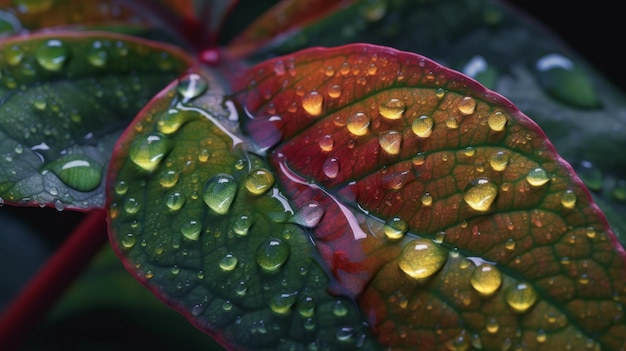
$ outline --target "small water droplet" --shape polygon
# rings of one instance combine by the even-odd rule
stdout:
[[[414,279],[424,279],[433,275],[442,268],[448,258],[448,252],[430,240],[426,239],[417,239],[409,242],[405,245],[399,259],[398,265],[400,269],[410,277]]]
[[[503,171],[505,170],[507,166],[509,161],[509,157],[507,153],[503,151],[498,151],[489,158],[489,162],[493,170],[498,171]]]
[[[277,314],[284,315],[289,313],[294,303],[296,302],[298,295],[296,291],[295,293],[285,293],[274,296],[269,302],[269,306],[272,311]]]
[[[219,267],[224,271],[231,271],[235,269],[238,263],[238,258],[231,253],[228,253],[221,259],[219,263]]]
[[[489,334],[495,334],[497,333],[499,329],[499,325],[498,321],[494,318],[492,318],[486,323],[485,328]]]
[[[327,152],[332,151],[332,150],[334,146],[334,140],[331,135],[323,135],[318,141],[318,146],[319,144],[321,150]]]
[[[137,241],[136,237],[132,233],[128,233],[122,238],[121,243],[123,248],[128,249],[129,249],[135,246]]]
[[[194,219],[191,219],[187,221],[181,226],[181,232],[185,238],[189,239],[190,240],[197,241],[199,238],[202,228],[202,223]]]
[[[543,168],[538,167],[529,171],[529,172],[526,177],[526,181],[533,186],[540,186],[545,184],[549,182],[550,179],[547,173]]]
[[[398,217],[394,217],[384,223],[383,229],[384,233],[388,239],[393,240],[401,239],[408,230],[408,223],[400,218]]]
[[[343,342],[351,342],[355,336],[355,333],[354,328],[350,327],[340,327],[336,332],[336,337],[338,341]]]
[[[335,99],[340,97],[342,93],[342,87],[339,85],[330,85],[328,88],[328,93],[329,97]]]
[[[286,70],[284,62],[281,60],[279,60],[274,63],[274,71],[276,75],[281,76],[285,74],[286,72]]]
[[[128,184],[127,182],[123,180],[118,180],[114,185],[114,190],[117,195],[125,195],[128,190]]]
[[[274,185],[275,179],[273,174],[268,170],[264,168],[255,169],[248,173],[245,179],[245,186],[248,191],[252,194],[256,195],[260,195],[264,193],[270,189]]]
[[[475,179],[469,183],[465,190],[464,199],[467,204],[473,209],[481,212],[488,211],[495,199],[498,193],[498,187],[491,181],[487,178],[480,177]]]
[[[367,134],[370,123],[370,117],[364,113],[358,112],[348,118],[346,124],[348,131],[352,134],[356,136],[362,136]]]
[[[255,222],[254,217],[253,217],[246,215],[242,215],[237,217],[234,221],[232,226],[232,230],[237,234],[243,236],[247,235],[250,229],[254,223]]]
[[[61,69],[63,65],[68,59],[68,51],[66,46],[59,40],[54,39],[50,39],[43,43],[36,49],[35,56],[38,63],[45,69],[51,71],[57,71]]]
[[[421,197],[421,199],[420,200],[423,206],[428,207],[426,206],[431,206],[433,202],[433,198],[431,194],[427,192]]]
[[[310,228],[317,226],[321,220],[325,212],[323,206],[318,202],[312,200],[302,205],[296,212],[292,218],[293,222],[305,227]]]
[[[577,199],[576,195],[573,190],[570,189],[566,189],[561,195],[561,203],[565,208],[572,209],[575,207]]]
[[[183,102],[187,102],[192,99],[204,93],[208,88],[208,83],[203,77],[198,74],[194,73],[188,73],[179,78],[177,89],[178,94],[182,97]]]
[[[162,135],[158,133],[153,133],[135,138],[130,147],[129,156],[132,161],[138,166],[144,170],[150,172],[154,171],[158,166],[160,162],[174,146],[173,142]]]
[[[165,188],[170,188],[176,185],[180,177],[180,173],[174,170],[169,169],[171,170],[166,170],[161,173],[159,177],[159,183]]]
[[[467,96],[462,98],[459,102],[458,107],[459,110],[462,114],[467,115],[473,114],[477,105],[477,104],[474,98]]]
[[[503,131],[507,123],[508,118],[506,114],[501,111],[495,111],[488,116],[487,121],[489,126],[492,131]]]
[[[505,242],[505,247],[506,249],[511,251],[515,249],[516,245],[516,243],[514,239],[510,238]]]
[[[344,301],[339,299],[338,299],[333,306],[333,310],[332,308],[333,314],[337,317],[343,317],[347,315],[348,313],[348,307]]]
[[[272,238],[266,240],[259,245],[256,250],[256,255],[255,255],[257,264],[266,272],[272,272],[276,271],[286,262],[290,252],[289,245],[276,238]]]
[[[99,67],[100,68],[105,66],[107,62],[107,58],[108,54],[102,42],[97,40],[92,43],[88,50],[87,55],[87,59],[90,64],[95,67]]]
[[[536,334],[536,341],[539,343],[545,343],[547,340],[547,333],[543,330],[538,330]]]
[[[40,111],[41,111],[45,110],[47,106],[47,102],[45,97],[43,96],[38,96],[34,98],[32,103],[34,108]]]
[[[157,117],[157,127],[158,131],[164,134],[171,134],[175,132],[186,122],[186,118],[185,114],[177,109],[172,108],[165,112],[161,114]]]
[[[414,134],[419,137],[424,138],[429,137],[432,133],[434,123],[433,119],[427,116],[423,115],[413,121],[411,127]]]
[[[489,296],[496,292],[496,291],[500,286],[502,282],[502,276],[499,270],[494,266],[490,264],[484,263],[477,267],[472,273],[470,278],[470,282],[473,288],[480,294],[484,296]]]
[[[177,211],[181,209],[183,207],[186,200],[184,195],[177,191],[175,191],[169,194],[168,194],[165,200],[166,205],[169,209],[173,211]]]
[[[134,214],[138,212],[142,208],[142,204],[140,201],[133,197],[127,197],[124,201],[123,206],[124,210],[129,214]]]
[[[232,203],[234,201],[238,188],[237,180],[231,174],[218,174],[207,181],[203,194],[203,200],[208,207],[216,213],[222,215],[228,213]]]
[[[402,140],[402,135],[396,131],[391,130],[380,133],[379,138],[379,144],[384,151],[391,155],[399,154]]]
[[[324,73],[327,77],[331,77],[335,74],[335,70],[333,66],[327,66],[325,70],[324,69]]]
[[[527,311],[536,303],[537,299],[537,295],[535,291],[529,284],[523,283],[518,283],[510,286],[505,290],[504,295],[505,299],[507,303],[514,311],[519,313],[523,313]]]
[[[298,304],[298,310],[299,314],[303,317],[311,317],[314,315],[316,306],[314,298],[310,296],[307,296],[300,300]]]
[[[403,115],[407,107],[406,103],[399,99],[395,98],[391,98],[386,102],[379,105],[379,112],[383,117],[391,120],[395,120],[400,119]]]
[[[339,162],[335,157],[326,159],[323,165],[322,170],[325,175],[329,178],[334,178],[338,175],[339,171]]]
[[[302,97],[302,106],[305,111],[312,116],[318,116],[322,114],[322,109],[324,100],[322,95],[315,91],[311,91]]]
[[[452,117],[446,119],[445,123],[448,128],[451,129],[457,129],[459,128],[459,124],[456,118]]]

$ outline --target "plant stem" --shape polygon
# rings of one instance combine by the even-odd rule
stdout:
[[[0,317],[0,350],[9,351],[18,349],[22,339],[44,316],[66,289],[86,266],[92,258],[107,241],[107,234],[104,210],[98,209],[89,213],[32,278],[27,285],[23,287]]]

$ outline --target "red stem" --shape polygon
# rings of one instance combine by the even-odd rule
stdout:
[[[39,322],[92,258],[107,241],[107,234],[104,210],[92,210],[73,231],[65,241],[39,270],[25,287],[19,292],[0,318],[0,350],[6,351],[17,350],[23,337]]]

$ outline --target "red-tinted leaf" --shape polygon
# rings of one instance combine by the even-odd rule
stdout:
[[[240,84],[240,100],[251,116],[244,128],[263,149],[270,149],[270,164],[278,170],[279,180],[296,207],[313,200],[325,205],[327,214],[314,229],[316,246],[338,282],[334,292],[352,294],[359,302],[381,344],[400,349],[440,350],[565,349],[623,349],[626,341],[626,327],[622,309],[626,299],[625,253],[603,216],[570,166],[558,155],[539,127],[506,99],[474,81],[418,55],[375,46],[351,45],[332,49],[314,48],[252,67]]]

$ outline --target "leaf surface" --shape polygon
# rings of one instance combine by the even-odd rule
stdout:
[[[558,154],[538,126],[509,101],[468,78],[418,55],[372,45],[351,45],[330,49],[314,48],[268,61],[251,68],[240,82],[238,98],[250,116],[242,127],[268,154],[269,162],[286,194],[296,207],[316,200],[327,212],[313,231],[315,244],[336,280],[330,290],[356,298],[380,343],[396,349],[463,350],[473,347],[485,350],[518,349],[623,349],[626,327],[623,316],[626,282],[624,250],[580,179]]]
[[[104,206],[104,175],[113,145],[128,122],[158,91],[192,63],[192,59],[178,49],[153,42],[125,36],[95,32],[80,33],[63,32],[22,36],[5,40],[0,43],[1,80],[0,91],[0,154],[4,160],[0,174],[0,197],[4,202],[21,205],[55,206],[59,209],[66,208],[83,209]]]

